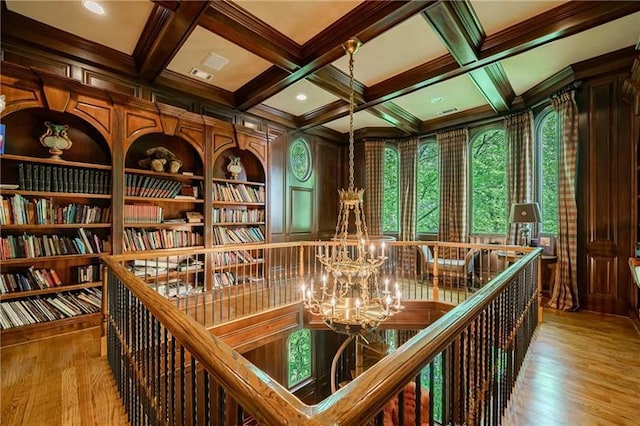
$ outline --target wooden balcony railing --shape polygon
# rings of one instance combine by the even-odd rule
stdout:
[[[268,244],[246,250],[261,250],[263,262],[246,265],[247,276],[263,280],[246,282],[250,287],[237,292],[237,287],[212,285],[210,276],[220,267],[215,256],[230,249],[199,250],[189,254],[194,270],[185,265],[182,271],[157,271],[152,280],[147,274],[133,275],[131,265],[135,259],[142,266],[141,256],[113,256],[103,258],[107,268],[106,329],[109,362],[132,424],[244,424],[252,421],[267,425],[283,424],[328,425],[398,424],[408,418],[433,424],[495,424],[499,423],[538,320],[538,262],[540,250],[503,246],[431,243],[433,262],[419,258],[419,243],[397,243],[388,245],[390,265],[387,272],[402,284],[403,295],[410,300],[448,300],[456,307],[331,396],[316,405],[305,405],[282,386],[241,356],[206,327],[286,304],[299,303],[298,283],[320,272],[314,254],[328,243],[297,243],[293,244]],[[180,272],[194,273],[203,288],[185,295],[168,298],[156,291],[163,274],[170,276]],[[460,273],[460,267],[470,250],[475,251],[469,273]],[[156,253],[153,259],[175,260],[176,252]],[[195,275],[186,283],[190,291],[198,288]]]

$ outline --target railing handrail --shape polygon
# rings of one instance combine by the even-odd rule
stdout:
[[[125,268],[120,262],[142,257],[127,255],[103,256],[102,260],[124,284],[186,349],[220,382],[225,384],[230,395],[259,421],[268,424],[290,424],[321,425],[350,424],[382,409],[386,402],[394,396],[434,357],[510,284],[521,271],[540,254],[542,250],[516,246],[504,246],[492,244],[467,244],[413,241],[388,243],[395,246],[434,245],[452,247],[517,251],[527,253],[514,263],[511,268],[498,274],[489,284],[478,291],[476,296],[461,303],[393,353],[383,359],[343,388],[316,405],[307,405],[290,393],[284,386],[272,379],[193,319],[177,308]],[[267,248],[288,247],[292,245],[318,245],[318,241],[259,244],[256,248]],[[196,253],[216,252],[220,249],[196,249]],[[169,256],[182,254],[174,251],[166,251]],[[250,249],[249,245],[243,245],[242,249]]]
[[[109,258],[119,262],[139,259],[178,256],[195,255],[220,252],[237,251],[246,251],[266,249],[284,248],[293,246],[300,247],[316,246],[320,243],[323,245],[337,245],[341,243],[335,241],[321,240],[316,241],[304,241],[288,242],[244,244],[240,247],[236,245],[220,245],[210,248],[191,249],[183,248],[155,250],[150,253],[144,251],[138,252],[133,252],[116,255],[108,255]],[[436,246],[453,248],[501,251],[515,251],[526,253],[533,251],[536,248],[513,245],[440,242],[430,241],[385,241],[386,247],[404,247],[421,245],[433,247]],[[353,245],[357,245],[356,241],[350,241],[346,244]]]

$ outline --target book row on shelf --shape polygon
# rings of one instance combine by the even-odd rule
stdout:
[[[52,200],[43,198],[39,199],[35,198],[29,199],[18,194],[6,199],[0,196],[0,225],[32,225],[36,224],[40,225],[53,224],[80,224],[109,223],[111,220],[111,207],[103,207],[74,203],[63,205],[55,205]]]
[[[214,227],[214,238],[215,244],[232,244],[241,243],[262,242],[265,240],[264,235],[260,227],[246,227],[232,228]]]
[[[58,293],[54,295],[39,296],[0,303],[0,327],[4,329],[45,322],[99,312],[101,308],[102,291],[96,287],[67,293]]]
[[[62,192],[73,193],[104,194],[109,194],[111,189],[110,175],[108,171],[61,166],[43,165],[24,163],[18,164],[18,183],[20,189],[30,191]]]
[[[144,204],[125,204],[124,209],[124,223],[162,223],[164,218],[163,215],[164,208],[158,205]]]
[[[225,271],[223,272],[217,272],[213,274],[213,284],[214,288],[228,287],[243,284],[251,283],[255,284],[264,283],[264,277],[240,277],[236,276],[233,272]]]
[[[138,251],[175,248],[196,246],[200,246],[204,244],[204,240],[202,235],[191,231],[173,230],[162,229],[158,230],[132,229],[126,229],[124,233],[123,244],[125,251]]]
[[[214,183],[213,188],[213,200],[216,201],[241,202],[256,203],[265,203],[265,190],[263,186],[255,187],[248,186],[244,184],[220,183]]]
[[[183,258],[177,258],[174,256],[170,258],[158,259],[138,259],[130,262],[128,269],[134,273],[134,275],[141,277],[157,277],[175,272],[184,272],[191,273],[203,271],[204,262],[191,256]]]
[[[163,179],[151,176],[125,173],[126,189],[125,195],[149,198],[175,198],[181,194],[184,186],[191,188],[191,196],[181,196],[187,198],[196,199],[195,192],[197,188],[190,185],[184,185],[182,182],[168,179]]]
[[[236,284],[236,278],[233,273],[226,271],[228,272],[222,272],[214,273],[213,276],[214,286],[215,288],[232,286]]]
[[[91,264],[77,267],[77,283],[85,283],[102,281],[102,267],[97,264]]]
[[[37,269],[32,266],[27,269],[26,273],[6,273],[0,274],[0,293],[5,294],[9,293],[59,287],[62,283],[55,270],[45,268]]]
[[[5,260],[9,259],[67,255],[78,255],[111,252],[111,245],[109,239],[105,240],[101,240],[97,235],[81,228],[77,230],[78,236],[74,237],[69,236],[49,235],[29,235],[25,233],[17,236],[11,235],[4,237],[0,237],[0,259]]]
[[[230,223],[255,222],[265,222],[265,214],[264,209],[240,209],[218,208],[213,208],[213,223],[219,223],[223,222]]]
[[[202,292],[202,287],[194,287],[190,284],[178,278],[173,278],[161,284],[154,284],[150,285],[150,287],[166,298],[172,298],[179,297],[198,292]]]
[[[255,257],[247,250],[238,250],[240,251],[220,252],[216,252],[214,255],[214,261],[216,266],[223,266],[239,264],[256,263],[259,259]]]

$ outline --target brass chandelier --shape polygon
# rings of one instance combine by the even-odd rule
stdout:
[[[354,95],[353,58],[361,43],[358,39],[352,38],[342,46],[349,57],[350,97],[349,102],[349,188],[339,190],[340,206],[334,240],[338,243],[315,255],[325,270],[317,296],[313,281],[309,282],[309,287],[302,286],[304,305],[312,314],[320,316],[325,324],[336,332],[349,335],[363,336],[374,330],[384,321],[403,308],[401,304],[401,292],[396,283],[392,292],[389,287],[389,281],[385,279],[383,290],[379,285],[379,269],[386,259],[384,242],[377,247],[370,243],[363,208],[363,189],[354,188],[354,128],[353,124],[354,106]],[[349,220],[352,212],[354,214],[355,236],[349,236]]]

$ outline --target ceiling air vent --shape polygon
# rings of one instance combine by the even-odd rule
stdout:
[[[219,72],[229,61],[229,59],[223,57],[212,52],[200,63],[206,66]]]
[[[190,75],[197,77],[204,80],[209,81],[213,78],[213,75],[209,73],[203,71],[196,68],[192,68],[190,72]]]
[[[439,112],[435,115],[439,116],[448,114],[454,112],[459,111],[459,109],[458,107],[455,107],[442,111]]]

